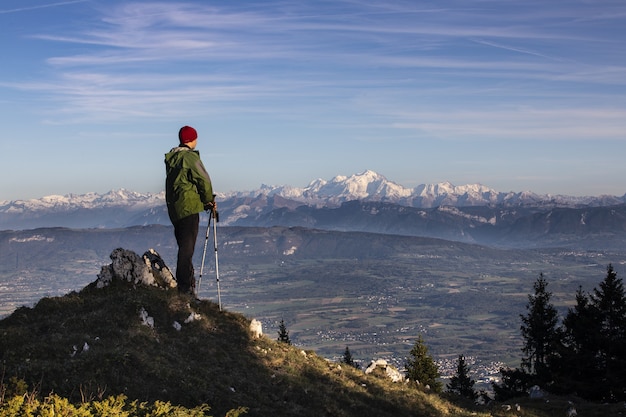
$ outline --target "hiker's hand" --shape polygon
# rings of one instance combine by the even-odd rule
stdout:
[[[208,202],[210,203],[206,203],[204,206],[205,211],[215,211],[217,208],[217,203],[215,202]]]

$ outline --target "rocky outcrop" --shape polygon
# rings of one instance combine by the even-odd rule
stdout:
[[[370,364],[365,371],[366,374],[369,374],[373,372],[378,368],[384,371],[385,375],[393,382],[401,382],[406,380],[405,376],[400,371],[388,364],[387,360],[381,359],[376,360],[372,360]]]
[[[133,251],[121,248],[117,248],[110,254],[111,264],[102,267],[100,272],[97,276],[96,287],[101,288],[108,286],[115,280],[126,281],[138,285],[144,285],[155,286],[163,288],[172,288],[176,287],[176,282],[173,275],[159,254],[153,248],[146,252],[142,257]]]

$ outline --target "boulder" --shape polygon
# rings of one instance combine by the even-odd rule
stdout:
[[[143,260],[150,270],[158,286],[165,288],[173,288],[177,287],[177,283],[173,274],[160,255],[155,250],[151,248],[143,254]]]
[[[260,338],[263,334],[262,328],[262,324],[259,320],[255,319],[252,319],[250,325],[250,330],[254,338]]]
[[[378,368],[384,370],[386,377],[390,379],[393,382],[401,382],[405,380],[404,374],[395,368],[389,365],[387,361],[382,359],[372,360],[369,366],[366,368],[365,373],[369,374],[373,372]]]
[[[101,272],[97,275],[96,288],[102,288],[108,286],[115,280],[126,281],[135,284],[154,286],[165,288],[171,288],[176,287],[176,282],[171,272],[157,252],[152,249],[148,251],[141,257],[133,251],[121,248],[117,248],[110,253],[111,264],[101,267]]]

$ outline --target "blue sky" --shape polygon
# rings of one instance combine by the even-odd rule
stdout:
[[[158,192],[164,187],[163,155],[177,143],[177,130],[186,123],[199,130],[199,149],[218,192],[254,190],[263,184],[305,186],[311,181],[373,170],[406,187],[448,181],[456,185],[480,183],[498,190],[578,195],[624,195],[626,188],[626,3],[622,0],[564,0],[318,1],[229,1],[3,0],[0,4],[0,114],[0,200],[30,199],[55,194],[99,192],[122,188],[142,192]]]

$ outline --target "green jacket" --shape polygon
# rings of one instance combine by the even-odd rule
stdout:
[[[211,180],[200,158],[199,152],[186,146],[182,145],[172,149],[165,155],[166,175],[166,201],[170,220],[174,223],[183,218],[204,211],[206,204],[214,201]]]

